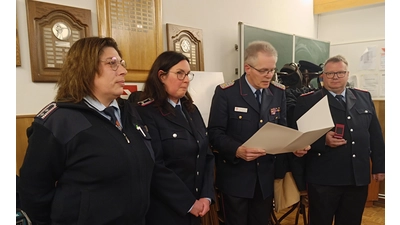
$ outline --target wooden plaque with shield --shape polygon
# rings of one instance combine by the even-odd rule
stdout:
[[[194,28],[177,25],[166,23],[167,34],[168,50],[180,52],[187,56],[190,61],[190,66],[192,71],[204,71],[204,65],[203,42],[203,37],[202,30]]]
[[[63,63],[64,58],[72,44],[83,37],[87,37],[92,35],[91,10],[47,3],[31,0],[26,0],[27,19],[29,39],[30,58],[31,64],[32,82],[55,82],[58,80]]]
[[[98,25],[99,35],[111,37],[115,39],[122,54],[122,58],[126,61],[128,73],[125,78],[126,81],[137,82],[142,82],[146,80],[149,71],[155,59],[163,51],[162,40],[161,0],[97,0]]]

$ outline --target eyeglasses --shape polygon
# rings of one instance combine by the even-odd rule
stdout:
[[[336,72],[324,72],[324,73],[328,79],[331,79],[335,77],[333,76],[337,75],[338,78],[342,78],[346,75],[348,71],[340,71]]]
[[[276,72],[276,69],[270,69],[272,70],[264,69],[259,70],[261,69],[256,69],[256,68],[249,64],[248,64],[249,66],[258,72],[259,72],[260,75],[266,75],[270,73],[273,74]]]
[[[184,71],[180,71],[176,72],[168,71],[176,74],[178,79],[180,80],[184,80],[187,75],[190,81],[193,80],[194,76],[195,75],[191,72],[185,73]]]
[[[113,58],[110,58],[106,60],[101,60],[99,61],[105,62],[110,65],[113,71],[116,71],[119,67],[119,65],[121,65],[125,68],[126,68],[126,64],[125,60],[121,59],[119,62],[118,59],[115,57],[111,57]]]

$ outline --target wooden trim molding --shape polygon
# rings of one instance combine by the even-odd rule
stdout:
[[[314,14],[320,14],[334,11],[339,10],[370,5],[379,3],[383,3],[386,1],[384,0],[314,0]]]

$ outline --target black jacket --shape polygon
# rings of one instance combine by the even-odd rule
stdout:
[[[195,105],[195,111],[189,112],[184,106],[182,109],[187,120],[179,113],[175,115],[154,106],[156,105],[151,103],[144,106],[138,106],[138,110],[146,125],[152,138],[152,145],[155,153],[156,163],[153,175],[151,189],[152,191],[150,208],[146,217],[146,225],[172,224],[187,225],[196,225],[200,224],[200,217],[196,217],[188,212],[196,200],[200,198],[210,198],[213,202],[215,197],[214,188],[214,156],[209,147],[209,142],[206,128],[199,111]],[[185,99],[181,98],[182,107]]]
[[[136,125],[144,127],[142,122],[136,111],[128,103],[120,106],[123,128],[122,132],[106,118],[93,109],[89,108],[84,102],[76,104],[68,103],[51,103],[36,116],[31,126],[27,130],[28,139],[29,143],[24,161],[20,171],[19,191],[22,209],[28,214],[34,224],[74,225],[81,224],[92,224],[113,225],[117,224],[144,225],[144,218],[149,206],[150,190],[150,184],[154,162],[149,136],[145,137],[135,129]]]
[[[348,88],[346,91],[346,98],[347,110],[324,88],[320,90],[298,98],[294,114],[294,119],[297,120],[302,115],[323,97],[327,94],[331,114],[334,124],[345,124],[344,138],[347,140],[347,144],[336,148],[331,148],[325,144],[325,135],[312,144],[311,149],[305,157],[295,159],[305,170],[303,174],[299,173],[293,175],[295,176],[305,176],[305,181],[310,183],[324,185],[353,185],[360,186],[370,184],[370,159],[372,162],[372,173],[385,173],[385,146],[381,128],[376,114],[375,109],[370,93],[362,90]],[[305,189],[305,182],[299,189]]]
[[[243,75],[240,79],[217,86],[212,100],[208,128],[212,149],[218,152],[216,158],[216,185],[218,189],[227,194],[243,198],[253,198],[255,187],[258,178],[260,184],[264,199],[273,194],[274,168],[275,155],[266,155],[252,161],[246,161],[236,157],[236,150],[267,122],[275,123],[286,126],[286,100],[284,88],[278,84],[272,84],[262,92],[262,99],[261,110],[252,92]]]

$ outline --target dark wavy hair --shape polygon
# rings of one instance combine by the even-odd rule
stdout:
[[[84,97],[88,95],[96,99],[96,98],[93,94],[95,76],[99,71],[100,56],[104,53],[104,48],[109,47],[113,47],[122,58],[122,55],[114,39],[109,37],[88,37],[77,40],[71,47],[64,60],[63,66],[61,70],[61,74],[56,86],[59,88],[55,97],[55,101],[62,102],[71,102],[76,103],[82,101]]]
[[[154,102],[153,104],[161,110],[173,113],[173,109],[167,100],[168,98],[168,94],[165,88],[158,75],[158,72],[161,70],[167,72],[174,66],[183,60],[190,61],[187,57],[181,53],[173,51],[165,51],[158,56],[154,62],[150,70],[147,78],[145,82],[143,91],[140,98],[142,100],[149,98],[153,98]],[[187,91],[185,95],[181,100],[181,103],[186,106],[187,109],[192,112],[194,110],[193,101],[189,93]]]

